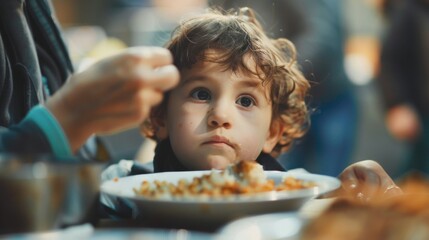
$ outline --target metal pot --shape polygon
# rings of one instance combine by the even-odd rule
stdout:
[[[66,226],[88,222],[93,223],[97,220],[98,212],[100,177],[105,164],[85,161],[77,159],[56,159],[50,156],[0,155],[0,234],[13,233],[46,231]]]

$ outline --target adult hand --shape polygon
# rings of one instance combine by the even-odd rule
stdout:
[[[172,56],[168,50],[160,47],[140,47],[127,49],[121,53],[105,59],[95,64],[84,71],[71,77],[63,87],[46,102],[46,106],[58,120],[70,142],[72,150],[77,151],[90,135],[109,133],[137,126],[147,117],[151,108],[162,100],[163,92],[175,86],[179,80],[179,73],[172,63]]]
[[[351,197],[365,203],[375,197],[390,197],[402,194],[402,190],[398,187],[396,185],[392,179],[378,163],[372,160],[365,160],[350,165],[338,176],[341,181],[341,189],[335,193],[339,196]]]

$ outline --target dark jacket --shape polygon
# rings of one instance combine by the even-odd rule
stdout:
[[[65,82],[73,70],[71,61],[52,12],[50,4],[47,0],[0,0],[0,152],[37,153],[50,153],[52,150],[47,139],[39,127],[31,121],[23,121],[31,108],[44,101],[48,95],[59,89]],[[45,85],[42,80],[46,81]]]

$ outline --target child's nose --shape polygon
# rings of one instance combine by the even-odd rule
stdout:
[[[208,125],[214,127],[220,127],[229,128],[231,127],[231,123],[230,119],[228,115],[228,110],[224,107],[222,107],[218,105],[209,111],[208,118]]]

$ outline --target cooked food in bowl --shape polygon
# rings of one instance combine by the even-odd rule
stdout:
[[[255,162],[249,161],[242,161],[221,171],[213,170],[209,173],[198,177],[194,177],[190,182],[186,179],[180,179],[177,183],[157,180],[151,181],[143,180],[140,186],[133,191],[138,195],[153,199],[204,199],[223,198],[243,194],[247,195],[272,191],[279,191],[303,189],[314,187],[317,185],[314,182],[301,180],[290,176],[285,178],[277,185],[273,179],[268,179],[261,165]]]
[[[241,217],[275,212],[296,211],[308,200],[336,189],[340,186],[339,180],[333,177],[314,174],[299,170],[286,172],[278,171],[262,171],[259,165],[251,166],[249,170],[234,170],[234,165],[223,171],[193,171],[163,172],[130,176],[104,182],[101,187],[102,204],[119,213],[132,213],[132,218],[146,222],[156,219],[164,224],[182,228],[216,228],[234,219]],[[223,186],[241,186],[250,192],[225,191],[213,190],[219,188],[216,184]],[[255,179],[257,184],[269,186],[264,192],[255,192],[260,188],[247,185],[246,178]],[[179,188],[179,182],[185,179],[184,190],[176,192],[175,188]],[[213,192],[217,192],[222,195],[218,197],[212,196]],[[191,193],[190,188],[195,188],[198,193]],[[233,184],[227,185],[230,179],[235,179]],[[158,181],[162,187],[157,187],[154,182]],[[204,175],[216,175],[211,177],[204,177]],[[287,181],[282,180],[292,177]],[[242,167],[247,165],[237,165]]]

